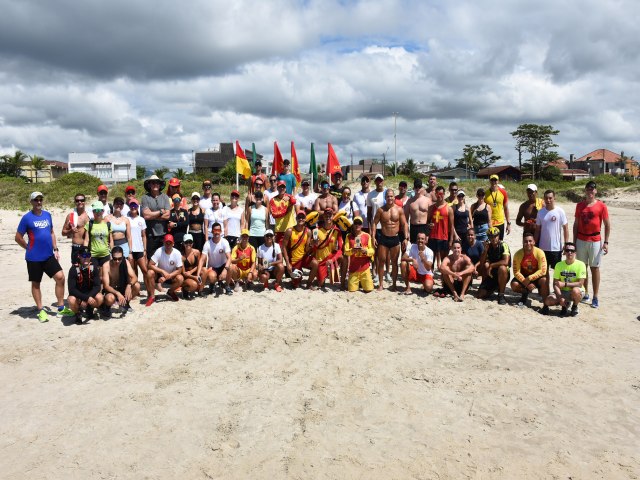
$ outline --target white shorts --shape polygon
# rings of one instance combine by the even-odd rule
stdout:
[[[586,266],[591,267],[600,267],[601,259],[603,252],[603,241],[591,242],[578,239],[576,241],[576,255],[577,259],[585,263]]]

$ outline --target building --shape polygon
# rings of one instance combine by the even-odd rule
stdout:
[[[79,172],[88,174],[98,178],[108,185],[120,182],[125,182],[136,178],[136,160],[128,158],[101,158],[97,155],[92,153],[74,153],[69,153],[68,169],[69,173]]]
[[[219,145],[211,148],[206,151],[195,152],[195,172],[204,174],[211,173],[215,173],[219,171],[230,161],[234,160],[235,156],[234,146],[233,143],[220,143]]]
[[[522,177],[522,172],[516,167],[508,165],[503,166],[497,166],[489,167],[481,169],[477,172],[477,178],[488,178],[492,175],[497,175],[501,181],[504,180],[520,181]]]
[[[63,162],[49,160],[45,160],[46,165],[44,169],[39,170],[36,172],[30,162],[25,162],[21,170],[21,175],[28,178],[31,183],[48,183],[64,175],[68,172],[68,167],[67,163]]]
[[[473,180],[477,178],[477,173],[474,171],[459,167],[452,168],[448,168],[426,171],[423,173],[427,176],[434,175],[439,179],[452,181],[465,180]]]
[[[593,151],[585,155],[570,163],[569,168],[579,169],[587,171],[591,176],[595,176],[605,174],[625,174],[628,167],[625,161],[621,157],[621,155],[612,151],[602,148]]]
[[[557,159],[547,163],[544,168],[551,167],[556,167],[560,171],[563,180],[570,181],[574,181],[582,179],[589,178],[589,173],[585,170],[574,168],[569,168],[566,159],[559,157]],[[575,163],[572,160],[573,156],[571,156],[570,163]]]

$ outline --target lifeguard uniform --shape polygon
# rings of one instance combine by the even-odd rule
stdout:
[[[356,238],[351,234],[347,235],[344,245],[344,254],[350,258],[349,266],[348,291],[352,292],[357,291],[360,287],[365,291],[371,291],[374,287],[370,268],[371,260],[375,254],[372,244],[371,238],[369,234],[362,231],[359,237],[361,246],[367,249],[365,252],[353,250],[356,244]]]
[[[521,285],[526,279],[538,287],[538,280],[541,278],[546,276],[547,270],[547,264],[544,252],[539,247],[534,247],[532,253],[526,254],[523,248],[516,252],[513,258],[514,281],[516,279]]]
[[[239,261],[236,265],[238,267],[240,275],[240,279],[246,279],[250,272],[252,267],[255,263],[256,257],[256,253],[255,249],[252,245],[248,244],[246,249],[242,249],[238,243],[233,249],[231,253],[231,261],[236,260],[242,255],[247,255],[247,257]]]
[[[276,196],[272,198],[269,203],[270,212],[275,221],[275,230],[274,241],[280,245],[282,249],[282,240],[287,229],[292,227],[296,224],[295,215],[295,208],[293,208],[296,202],[295,198],[287,194],[286,194],[280,199]]]
[[[289,243],[286,247],[288,252],[292,270],[296,269],[300,270],[303,268],[310,268],[310,264],[313,258],[309,255],[305,254],[306,245],[309,237],[310,231],[307,227],[304,227],[303,231],[299,232],[294,228],[292,228]]]
[[[430,223],[434,223],[429,236],[428,246],[434,253],[439,251],[449,253],[449,214],[448,212],[450,207],[446,203],[440,207],[436,207],[430,219]]]
[[[498,187],[498,189],[494,192],[488,189],[485,194],[485,202],[489,204],[492,209],[491,226],[499,227],[500,232],[500,239],[504,239],[504,230],[505,216],[504,207],[508,202],[508,195],[505,189]]]
[[[343,244],[340,230],[333,226],[327,230],[323,227],[317,229],[319,243],[315,253],[315,257],[318,262],[318,284],[322,285],[328,274],[328,263],[332,262],[337,267],[337,261],[342,255],[342,246]]]

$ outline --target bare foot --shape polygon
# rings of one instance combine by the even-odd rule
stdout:
[[[384,290],[383,285],[381,282],[379,286],[376,290],[376,292],[382,292]]]
[[[404,295],[411,295],[413,293],[410,287],[404,290]]]

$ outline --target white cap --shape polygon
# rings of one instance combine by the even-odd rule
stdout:
[[[374,180],[380,179],[384,180],[384,176],[381,174],[379,173],[375,175]]]
[[[201,196],[199,192],[194,192],[192,193],[190,198],[193,198],[194,196],[198,196],[196,197],[201,198]]]
[[[270,235],[274,235],[274,234],[273,230],[269,229],[268,228],[265,232],[264,236]]]
[[[193,236],[190,234],[188,233],[184,235],[183,239],[183,243],[187,242],[188,241],[193,241]]]
[[[528,184],[527,187],[528,190],[533,190],[531,191],[537,192],[537,186],[534,184]]]
[[[460,190],[458,191],[456,196],[466,196],[465,192],[463,191],[465,190]]]
[[[44,196],[41,192],[35,191],[30,194],[30,202],[38,197],[44,197]]]

